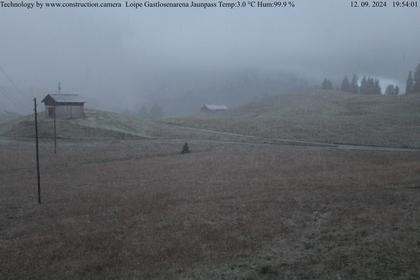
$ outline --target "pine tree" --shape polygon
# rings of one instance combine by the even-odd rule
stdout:
[[[347,76],[345,76],[342,82],[341,86],[341,90],[345,92],[351,92],[351,86],[349,80]]]
[[[351,92],[354,93],[359,93],[358,79],[356,75],[353,75],[351,85]]]
[[[367,83],[367,94],[374,94],[375,92],[375,82],[373,78],[369,77]]]
[[[373,89],[372,94],[381,95],[382,93],[382,91],[379,80],[377,78],[374,82],[374,86]]]
[[[388,85],[385,91],[385,95],[398,95],[398,92],[399,90],[398,86],[390,85]]]
[[[361,82],[360,91],[361,94],[374,95],[378,95],[382,94],[382,90],[381,89],[379,80],[371,77],[366,78],[364,76]]]
[[[389,85],[386,87],[385,94],[386,95],[393,95],[394,91],[394,87],[393,85]]]
[[[420,64],[418,64],[415,71],[414,76],[414,81],[413,92],[419,94],[420,94]]]
[[[364,76],[361,81],[360,89],[360,93],[363,94],[367,94],[368,90],[368,85],[367,78]]]
[[[412,76],[412,71],[410,71],[409,74],[406,84],[406,94],[412,94],[414,89],[414,82]]]
[[[321,85],[321,89],[326,90],[332,90],[334,87],[331,81],[327,79],[324,79]]]
[[[368,79],[367,77],[366,90],[366,94],[372,94],[374,86],[374,82],[372,78],[370,76]]]

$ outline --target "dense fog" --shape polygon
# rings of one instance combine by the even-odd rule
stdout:
[[[326,77],[338,83],[346,76],[351,74],[374,76],[380,79],[383,87],[388,83],[395,83],[403,88],[409,71],[420,61],[420,39],[417,35],[420,19],[417,9],[350,9],[349,1],[326,0],[322,1],[296,0],[296,8],[280,9],[219,9],[56,9],[52,10],[0,9],[0,110],[28,113],[31,109],[31,98],[35,96],[41,98],[47,93],[56,92],[58,81],[62,86],[62,92],[78,93],[86,98],[88,107],[125,112],[136,112],[144,105],[159,103],[168,115],[194,113],[202,103],[219,103],[236,106],[247,102],[256,96],[293,92],[317,85]]]

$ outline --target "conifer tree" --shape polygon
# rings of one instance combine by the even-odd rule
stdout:
[[[406,94],[412,94],[414,89],[414,82],[412,76],[412,71],[410,71],[409,74],[406,84]]]
[[[392,85],[388,85],[385,91],[385,95],[398,95],[399,91],[399,87],[397,86]]]
[[[359,93],[358,79],[356,75],[354,74],[352,78],[351,85],[351,92],[354,93]]]
[[[341,90],[345,92],[351,92],[351,86],[349,80],[347,76],[345,76],[342,82],[341,86]]]
[[[372,94],[381,95],[382,93],[381,86],[380,88],[380,83],[378,79],[377,78],[374,82],[374,84]]]
[[[332,90],[334,87],[331,81],[327,79],[324,79],[321,85],[321,89],[326,90]]]
[[[394,91],[394,86],[392,85],[388,85],[385,90],[385,95],[393,95]]]
[[[367,78],[364,76],[361,81],[360,89],[360,93],[363,94],[367,94],[368,89],[368,85]]]

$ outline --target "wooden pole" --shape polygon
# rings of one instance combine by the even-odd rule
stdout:
[[[39,148],[38,133],[38,129],[37,110],[37,105],[36,98],[34,98],[34,110],[35,128],[36,147],[36,162],[37,176],[38,194],[38,203],[41,204],[41,193],[40,178],[39,159]]]
[[[57,140],[56,125],[56,107],[54,104],[54,154],[56,154],[57,150]]]

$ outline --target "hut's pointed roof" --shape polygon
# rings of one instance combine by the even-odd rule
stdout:
[[[44,103],[67,104],[81,104],[85,103],[84,99],[78,95],[76,94],[47,94],[47,96],[41,101]]]

